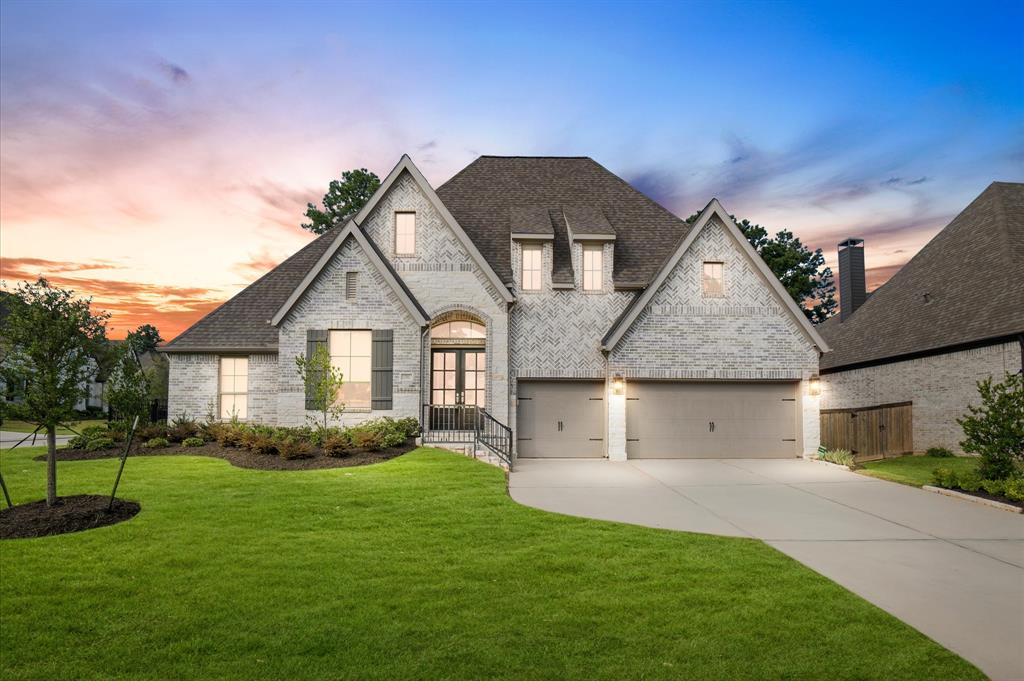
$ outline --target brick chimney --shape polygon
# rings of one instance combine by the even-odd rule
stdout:
[[[865,268],[863,239],[849,238],[838,244],[839,282],[840,304],[840,318],[843,322],[851,315],[865,302],[867,296],[866,291]]]

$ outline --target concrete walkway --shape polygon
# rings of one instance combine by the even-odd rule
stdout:
[[[973,663],[997,681],[1024,680],[1024,516],[803,460],[652,460],[615,463],[604,460],[563,460],[520,460],[510,478],[510,494],[519,503],[560,513],[676,530],[758,538],[886,610]]]

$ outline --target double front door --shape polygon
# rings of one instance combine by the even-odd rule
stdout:
[[[431,419],[433,428],[460,430],[473,428],[476,407],[483,408],[486,404],[486,355],[483,349],[470,348],[432,349],[431,366]]]

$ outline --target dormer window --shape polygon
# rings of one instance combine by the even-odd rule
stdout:
[[[537,291],[541,290],[542,284],[542,261],[543,245],[528,244],[522,246],[521,290],[526,291]]]
[[[724,262],[703,262],[702,279],[702,289],[704,297],[724,297]]]
[[[603,246],[599,244],[588,244],[583,246],[583,291],[599,291],[603,290]]]
[[[416,216],[415,212],[396,212],[395,217],[395,251],[396,255],[407,256],[415,254],[416,229]]]

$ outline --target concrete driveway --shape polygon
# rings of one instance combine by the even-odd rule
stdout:
[[[971,662],[998,681],[1024,678],[1024,516],[802,460],[652,460],[615,463],[604,460],[520,460],[510,478],[510,495],[522,504],[561,513],[668,529],[758,538],[893,614]]]

